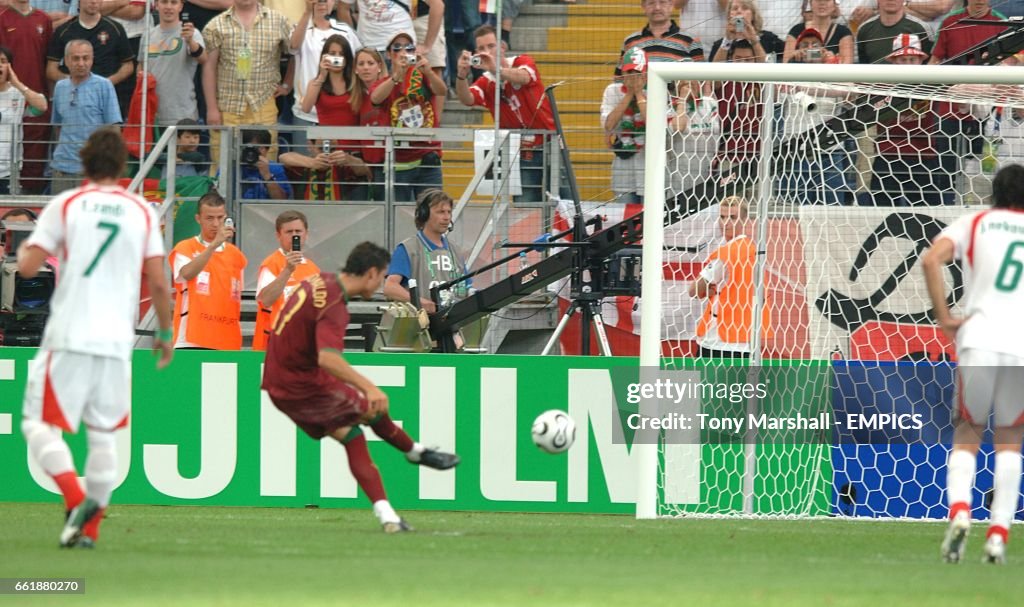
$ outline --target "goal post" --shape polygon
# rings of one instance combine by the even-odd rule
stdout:
[[[646,370],[692,368],[694,323],[703,310],[684,293],[708,254],[724,241],[707,238],[697,244],[688,236],[716,222],[713,212],[725,194],[740,194],[750,212],[756,258],[752,304],[746,332],[750,366],[783,364],[798,367],[780,394],[747,399],[745,414],[791,402],[835,396],[835,379],[829,389],[806,376],[839,360],[856,362],[856,369],[840,371],[854,394],[867,393],[921,350],[929,362],[950,348],[928,329],[930,307],[917,281],[916,251],[940,229],[986,197],[979,165],[991,155],[999,162],[1024,161],[1024,115],[1008,108],[1024,108],[1024,96],[1017,87],[1024,84],[1024,67],[865,65],[677,62],[648,64],[646,149],[667,151],[645,157],[640,357],[641,379]],[[737,444],[706,444],[675,450],[663,436],[656,444],[633,444],[637,473],[636,518],[684,514],[794,515],[834,514],[839,499],[855,515],[936,517],[943,452],[940,444],[773,444],[744,439]],[[739,135],[733,115],[719,115],[703,132],[674,132],[670,120],[688,106],[673,94],[675,84],[688,81],[722,99],[728,90],[754,90],[758,127]],[[670,499],[666,471],[693,466],[701,497],[677,505]],[[999,157],[989,125],[1010,114],[1021,144]],[[933,115],[936,149],[910,155],[896,131],[910,141]],[[949,112],[964,112],[980,132],[968,137],[942,121]],[[902,510],[870,507],[862,497],[897,490]],[[933,406],[908,389],[893,397],[898,406]],[[889,482],[909,470],[918,475],[913,495]],[[888,310],[879,298],[906,304],[907,310]],[[943,392],[945,374],[923,390]],[[657,404],[641,402],[641,413],[656,414]],[[818,106],[836,107],[833,115],[811,112]],[[897,369],[860,369],[864,361]],[[837,319],[847,312],[857,317],[854,323]],[[913,113],[914,128],[906,126],[907,111]],[[768,336],[776,349],[766,357]],[[729,137],[745,140],[730,149]],[[703,365],[731,366],[708,359]]]

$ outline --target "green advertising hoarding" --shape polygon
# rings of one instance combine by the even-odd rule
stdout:
[[[622,368],[636,366],[635,358],[375,354],[351,353],[345,357],[389,394],[392,417],[419,442],[457,451],[463,463],[453,471],[440,472],[408,464],[401,454],[369,433],[371,452],[382,473],[390,501],[401,509],[632,513],[638,467],[635,456],[624,442],[614,395],[624,393]],[[121,504],[364,507],[368,504],[348,471],[344,448],[332,440],[312,441],[276,410],[260,389],[263,353],[178,351],[169,370],[157,372],[150,352],[137,350],[134,361],[131,425],[118,433],[120,483],[113,500]],[[22,394],[33,349],[5,348],[0,351],[0,453],[5,481],[0,486],[0,501],[55,501],[52,482],[30,461],[19,429]],[[667,486],[689,483],[696,503],[714,503],[714,486],[738,483],[743,458],[714,456],[721,446],[705,446],[688,459],[665,470]],[[551,408],[567,410],[578,424],[576,443],[565,455],[548,455],[531,443],[530,425],[537,414]],[[68,437],[80,473],[84,468],[84,432]],[[777,483],[780,471],[772,469],[765,476]]]

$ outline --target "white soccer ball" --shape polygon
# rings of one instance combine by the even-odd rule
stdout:
[[[572,446],[575,440],[576,424],[566,412],[558,410],[549,410],[540,414],[534,421],[531,432],[533,441],[539,448],[548,453],[554,454],[564,452]]]

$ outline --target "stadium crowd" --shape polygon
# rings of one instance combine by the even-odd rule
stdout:
[[[242,136],[255,155],[239,154],[242,197],[251,199],[384,200],[385,168],[394,172],[394,201],[412,202],[421,191],[443,186],[441,142],[396,141],[395,161],[386,167],[383,140],[309,140],[301,126],[387,126],[414,130],[444,126],[444,105],[449,98],[500,113],[501,123],[515,129],[550,132],[554,127],[538,65],[528,54],[515,55],[510,32],[524,0],[504,0],[501,24],[493,17],[494,3],[471,0],[265,0],[153,0],[151,15],[146,0],[0,0],[0,98],[6,111],[0,112],[0,175],[7,181],[15,163],[22,193],[57,193],[82,181],[75,154],[92,131],[105,124],[124,124],[136,157],[140,157],[136,124],[144,119],[158,126],[263,126]],[[600,123],[612,152],[611,189],[619,202],[639,202],[642,187],[646,64],[661,61],[824,63],[936,63],[951,60],[1005,27],[961,24],[966,18],[997,21],[1024,14],[1024,0],[880,0],[841,5],[837,0],[780,0],[760,5],[754,0],[640,0],[646,26],[625,37],[601,104]],[[1002,122],[1001,113],[979,115],[968,108],[939,102],[894,113],[885,125],[793,162],[777,185],[778,196],[800,203],[907,205],[953,203],[950,183],[977,168],[985,148],[984,122]],[[765,118],[759,85],[683,83],[675,90],[670,110],[674,131],[701,173],[751,159],[758,149],[758,131]],[[784,95],[775,112],[787,137],[834,117],[845,99],[821,94],[812,105],[800,94]],[[519,147],[524,201],[543,201],[544,138],[526,134]],[[179,175],[217,174],[221,131],[199,129],[201,138]],[[498,46],[504,47],[503,66],[496,63]],[[140,102],[143,90],[150,94],[144,110]],[[687,187],[684,175],[671,187]],[[503,91],[494,90],[499,72]]]

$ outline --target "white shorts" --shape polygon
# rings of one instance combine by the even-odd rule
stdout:
[[[434,44],[428,51],[427,56],[428,63],[431,68],[444,68],[447,64],[447,49],[443,23]],[[429,16],[423,16],[415,19],[413,24],[415,33],[418,41],[424,41],[427,34]]]
[[[127,425],[131,401],[131,361],[66,351],[49,351],[41,349],[30,363],[23,407],[23,418],[42,421],[75,434],[81,422],[92,428],[111,431]]]
[[[1021,425],[1024,421],[1024,358],[1008,354],[975,349],[967,349],[960,352],[958,358],[956,404],[956,419],[962,419],[977,425],[987,425],[990,414],[994,416],[994,427],[1008,427]]]

